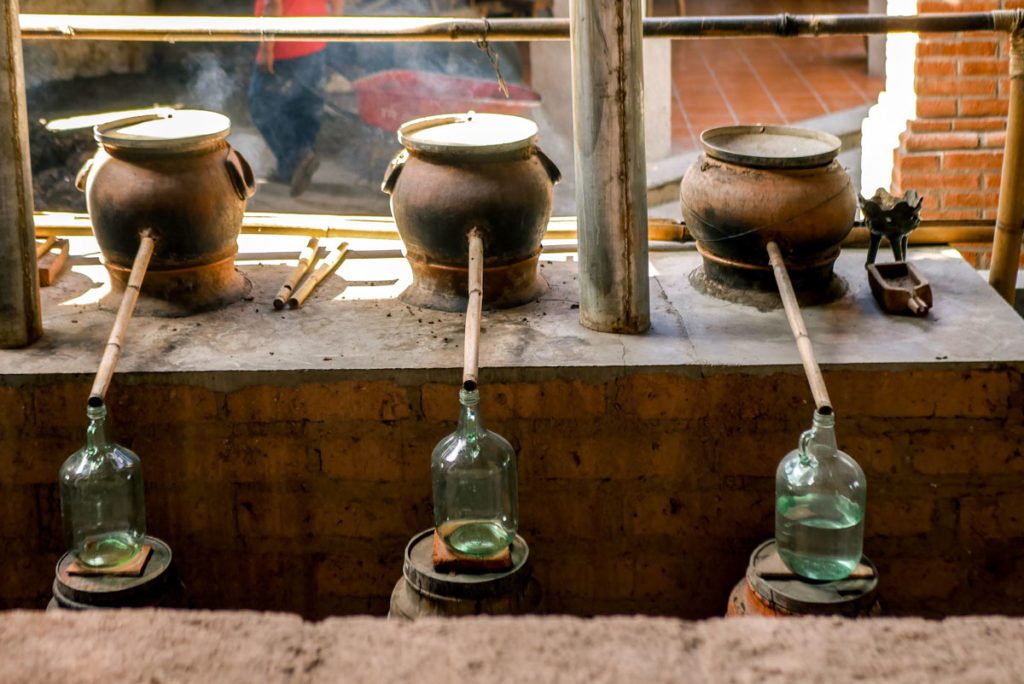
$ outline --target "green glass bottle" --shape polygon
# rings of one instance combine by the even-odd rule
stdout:
[[[812,428],[802,434],[798,448],[789,453],[779,464],[776,479],[776,508],[775,535],[778,552],[786,565],[796,574],[807,579],[829,581],[844,579],[851,574],[861,560],[866,499],[866,477],[856,461],[837,448],[834,413],[827,407],[815,412]]]
[[[89,422],[85,447],[72,454],[63,465],[59,474],[61,506],[65,536],[69,547],[81,563],[95,567],[112,567],[130,560],[139,550],[145,536],[144,494],[141,461],[135,453],[107,439],[105,428],[107,411],[102,399],[90,399],[87,411]]]
[[[517,474],[516,457],[513,447],[502,437],[484,428],[479,413],[479,390],[460,390],[461,411],[456,431],[442,439],[433,451],[432,464],[433,501],[435,524],[440,536],[449,547],[461,554],[473,557],[487,557],[500,552],[511,544],[516,534],[518,522]]]

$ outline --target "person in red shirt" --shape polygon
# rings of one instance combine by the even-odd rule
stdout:
[[[277,169],[271,179],[289,184],[293,198],[306,191],[320,163],[314,148],[322,122],[326,76],[326,42],[271,42],[259,45],[249,91],[250,112],[254,123],[276,157]],[[344,0],[255,0],[256,16],[327,16],[342,15],[344,8]]]

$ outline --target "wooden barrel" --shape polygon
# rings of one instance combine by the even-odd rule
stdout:
[[[87,609],[155,606],[163,604],[176,583],[173,567],[171,548],[158,538],[147,536],[144,543],[152,546],[152,552],[140,576],[135,577],[113,576],[108,575],[88,576],[71,575],[66,571],[74,559],[70,552],[65,553],[58,562],[53,587],[54,598],[49,607],[82,610]]]
[[[863,556],[860,564],[851,577],[840,581],[819,582],[798,577],[787,570],[779,557],[774,539],[763,543],[752,553],[745,578],[738,583],[730,594],[726,617],[749,615],[780,617],[795,615],[837,615],[849,617],[864,617],[880,615],[881,610],[878,595],[878,577],[876,568],[867,557]]]
[[[430,528],[413,537],[405,549],[403,576],[397,583],[392,594],[388,618],[411,619],[428,616],[512,615],[536,612],[541,602],[540,584],[530,574],[528,544],[517,535],[511,547],[512,568],[504,571],[478,574],[456,573],[439,573],[434,570],[432,552],[434,529]]]

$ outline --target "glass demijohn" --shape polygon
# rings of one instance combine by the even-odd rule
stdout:
[[[434,449],[432,458],[433,507],[436,527],[440,536],[449,547],[461,554],[473,557],[487,557],[500,552],[511,544],[516,534],[518,522],[517,469],[514,449],[504,438],[484,428],[478,411],[480,399],[479,391],[462,389],[460,393],[461,413],[456,431],[442,439]]]
[[[144,495],[141,462],[135,453],[108,440],[105,433],[106,408],[102,401],[91,400],[86,412],[90,422],[85,446],[70,456],[63,465],[59,474],[61,506],[65,536],[70,549],[81,563],[95,567],[112,567],[128,561],[138,552],[145,536]]]
[[[835,417],[828,407],[815,412],[812,428],[801,435],[799,447],[788,454],[779,464],[776,477],[776,504],[775,535],[778,552],[787,567],[797,575],[812,580],[832,581],[848,578],[862,558],[863,534],[866,499],[866,478],[860,466],[847,454],[838,450],[835,435]]]

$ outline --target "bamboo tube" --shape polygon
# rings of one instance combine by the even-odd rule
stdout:
[[[465,331],[463,388],[468,391],[476,390],[479,367],[479,346],[481,330],[483,287],[483,265],[484,259],[482,238],[479,231],[475,228],[470,231],[468,238],[469,242],[468,279],[467,288],[468,296]]]
[[[320,263],[315,272],[310,275],[292,295],[288,301],[288,306],[292,308],[300,308],[320,283],[331,273],[335,270],[345,257],[348,250],[348,242],[341,242],[337,249],[333,251]]]
[[[142,234],[138,250],[132,268],[100,366],[91,389],[89,402],[91,406],[103,402],[121,352],[128,325],[138,300],[142,283],[155,247],[155,241],[148,232]]]
[[[273,301],[274,310],[282,310],[288,301],[295,287],[316,261],[319,242],[319,238],[313,237],[308,242],[306,246],[300,253],[298,263],[296,267],[282,286]]]
[[[831,409],[831,403],[822,374],[814,353],[813,347],[805,326],[801,311],[780,250],[775,242],[768,242],[767,247],[769,258],[791,330],[794,336],[815,403],[818,410]]]
[[[260,17],[83,15],[37,14],[24,13],[20,17],[20,27],[23,40],[86,40],[172,42],[261,42],[280,39],[295,42],[402,42],[553,41],[570,39],[569,19],[509,18],[407,17]],[[966,31],[1011,30],[1015,13],[1009,9],[993,11],[896,16],[876,14],[818,15],[783,14],[751,16],[661,17],[643,20],[643,37],[679,39],[737,37],[781,37],[881,34],[899,32],[952,33]]]
[[[1024,171],[1021,167],[1024,162],[1024,17],[1015,26],[1010,45],[1010,86],[1008,120],[995,232],[993,243],[993,253],[989,281],[990,285],[1012,306],[1015,299],[1017,277],[1021,255],[1022,236],[1024,236]]]
[[[36,255],[38,261],[55,246],[57,239],[55,236],[48,236],[43,243],[37,243],[36,248]]]

